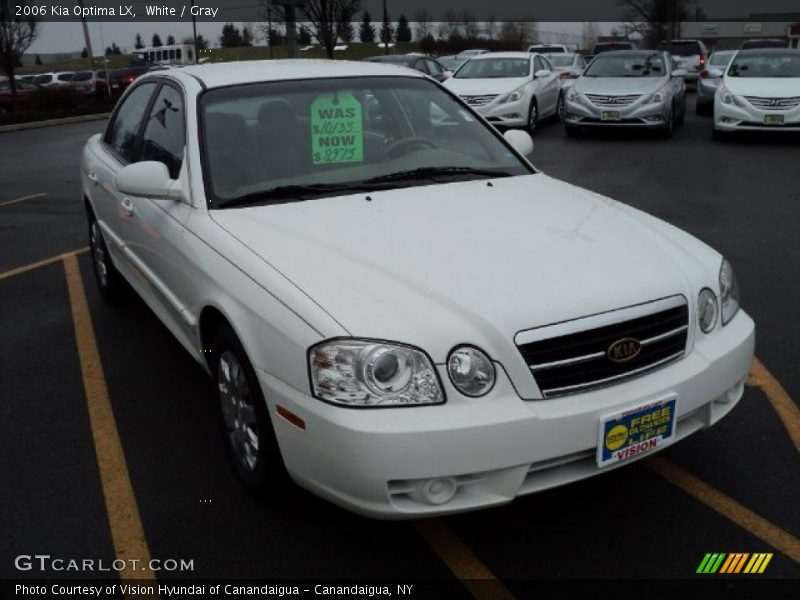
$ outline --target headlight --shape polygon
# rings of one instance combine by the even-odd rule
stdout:
[[[738,282],[731,264],[727,260],[723,259],[719,275],[719,283],[721,303],[721,321],[724,326],[735,316],[739,309],[739,289]]]
[[[716,295],[710,289],[704,288],[700,293],[698,297],[698,324],[701,330],[705,333],[710,333],[716,324],[718,308]]]
[[[525,86],[523,86],[510,93],[500,99],[500,103],[515,102],[519,100],[524,97],[525,93]]]
[[[666,97],[668,93],[668,86],[665,85],[660,89],[652,95],[649,101],[651,103],[658,103],[663,102]]]
[[[309,350],[309,369],[313,395],[318,399],[344,406],[372,407],[437,404],[443,403],[445,398],[432,362],[421,350],[398,344],[366,340],[341,339],[320,343]]]
[[[461,346],[456,348],[450,353],[447,364],[448,373],[452,383],[462,393],[471,397],[478,397],[487,394],[493,387],[496,377],[494,364],[486,354],[477,348],[469,346]]]
[[[734,104],[738,106],[744,106],[743,102],[739,98],[733,94],[722,84],[720,84],[717,93],[720,97],[721,102],[724,104]]]
[[[579,103],[579,104],[583,104],[582,96],[573,89],[571,89],[568,94],[566,99],[570,102]]]

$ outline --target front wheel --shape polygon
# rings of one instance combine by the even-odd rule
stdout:
[[[229,325],[221,328],[215,337],[212,347],[212,362],[221,412],[223,429],[230,457],[237,474],[246,487],[257,492],[281,493],[287,478],[265,400],[254,370],[239,340]]]
[[[565,104],[564,97],[563,93],[560,93],[558,99],[556,107],[556,119],[562,121],[563,121],[565,117]]]
[[[667,117],[666,122],[660,133],[663,138],[670,138],[673,136],[675,124],[675,108],[674,103]]]
[[[104,300],[110,303],[114,303],[118,301],[122,293],[123,283],[122,277],[112,262],[99,225],[96,219],[92,215],[89,226],[89,241],[94,273],[98,288]]]
[[[527,123],[527,131],[533,136],[535,133],[538,126],[539,115],[538,114],[538,107],[536,101],[532,100],[530,105]]]

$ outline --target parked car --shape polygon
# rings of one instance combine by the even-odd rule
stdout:
[[[437,59],[445,68],[447,70],[453,73],[462,65],[473,57],[489,52],[489,50],[483,49],[469,49],[461,52],[455,55],[447,55],[438,57]]]
[[[696,111],[698,115],[704,115],[711,114],[713,110],[714,98],[721,79],[721,73],[719,77],[711,75],[714,73],[720,73],[724,72],[733,56],[737,53],[735,50],[713,52],[710,56],[705,69],[700,72],[700,77],[697,82]]]
[[[676,39],[664,44],[663,49],[669,53],[677,63],[678,67],[686,71],[684,78],[687,82],[693,83],[697,81],[701,71],[705,69],[708,58],[708,51],[704,43],[700,40],[682,39]]]
[[[47,88],[58,87],[69,87],[73,76],[74,72],[69,71],[65,72],[45,73],[37,75],[33,80],[33,83]]]
[[[530,52],[548,55],[549,54],[557,54],[570,53],[571,51],[567,46],[559,44],[533,44],[528,47],[527,51]]]
[[[132,84],[135,79],[149,70],[150,66],[139,66],[110,70],[108,73],[108,78],[111,91],[113,96],[119,96]],[[105,72],[98,72],[103,76]]]
[[[598,55],[608,52],[626,50],[636,50],[635,42],[622,40],[617,41],[603,42],[599,42],[594,45],[591,55],[586,59],[589,61]]]
[[[563,94],[567,94],[576,79],[582,74],[586,67],[586,62],[581,54],[573,53],[545,54],[553,69],[558,74],[561,84]],[[563,117],[563,114],[559,116]]]
[[[27,107],[30,94],[44,88],[33,83],[26,81],[18,80],[16,83],[17,96],[20,109],[24,109]],[[0,115],[10,112],[14,110],[13,100],[10,83],[7,78],[0,82]]]
[[[744,41],[739,49],[752,49],[775,48],[780,48],[785,49],[789,47],[788,39],[774,38],[764,38],[760,39],[749,39]]]
[[[405,66],[426,74],[441,82],[449,78],[453,74],[448,70],[439,62],[433,58],[417,54],[407,54],[403,55],[383,55],[367,58],[366,60],[372,62],[378,62],[395,64]]]
[[[340,61],[256,61],[163,71],[142,76],[122,97],[104,133],[91,137],[81,155],[80,174],[97,287],[108,300],[126,279],[213,380],[233,466],[246,486],[275,495],[285,487],[284,468],[298,484],[352,511],[379,518],[417,518],[500,505],[522,495],[565,484],[629,464],[717,423],[739,403],[753,357],[754,323],[739,306],[738,285],[730,263],[701,241],[645,213],[537,172],[524,157],[532,148],[531,136],[518,130],[499,134],[450,93],[418,73],[391,65]],[[430,117],[434,105],[452,121],[439,131]],[[364,120],[364,103],[374,101],[374,114]]]
[[[96,96],[105,89],[105,80],[97,78],[97,72],[93,71],[79,71],[74,74],[70,81],[71,87],[83,95],[90,96]],[[99,87],[98,84],[100,81],[104,82]]]
[[[584,129],[602,127],[622,127],[660,130],[665,137],[670,137],[675,126],[683,123],[686,112],[685,70],[676,68],[675,61],[664,51],[629,51],[608,52],[596,57],[576,81],[566,96],[565,130],[567,135],[574,136]]]
[[[16,79],[20,81],[24,81],[30,83],[32,83],[36,76],[35,74],[28,74],[24,75],[20,75],[16,76]]]
[[[509,128],[525,128],[531,133],[535,132],[540,120],[560,114],[563,102],[560,81],[549,62],[543,55],[525,52],[498,52],[482,54],[473,58],[462,66],[444,85],[456,94],[494,125]]]
[[[767,49],[739,50],[724,72],[716,70],[711,74],[722,78],[715,97],[713,128],[715,139],[730,133],[744,131],[773,131],[800,132],[800,49]]]

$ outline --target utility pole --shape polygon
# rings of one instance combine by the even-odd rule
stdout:
[[[88,57],[90,61],[90,67],[93,72],[95,67],[91,42],[88,27],[85,17],[81,16],[81,20],[86,49]],[[81,8],[82,16],[83,14],[83,0],[78,0],[78,3]]]
[[[197,35],[196,26],[196,18],[193,10],[191,10],[192,18],[193,35],[194,51],[194,61],[196,65],[199,59],[198,56]],[[191,7],[194,8],[194,0],[191,0]]]
[[[272,12],[271,6],[268,6],[267,9],[268,23],[267,42],[269,47],[270,53],[270,59],[274,59],[273,44]]]
[[[388,40],[389,42],[389,30],[387,4],[387,0],[383,0],[383,24],[382,33],[384,33],[384,50],[386,55],[390,54],[389,53]]]

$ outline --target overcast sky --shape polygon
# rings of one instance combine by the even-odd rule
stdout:
[[[163,43],[171,33],[179,44],[183,37],[192,36],[192,27],[190,22],[148,22],[126,23],[108,22],[106,23],[89,23],[89,30],[94,54],[98,56],[103,54],[103,50],[114,42],[126,53],[133,50],[136,32],[141,34],[145,45],[150,45],[153,33],[159,33]],[[28,52],[32,54],[43,53],[80,52],[84,45],[82,29],[80,22],[41,22],[41,33]],[[542,30],[578,34],[582,34],[582,23],[570,22],[546,22],[537,25]],[[198,33],[210,40],[213,46],[218,45],[218,40],[223,24],[211,22],[197,22]],[[600,34],[608,33],[614,25],[610,24],[600,24]],[[259,38],[257,44],[264,44],[260,31],[255,30]]]

